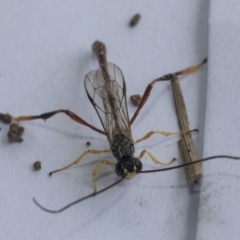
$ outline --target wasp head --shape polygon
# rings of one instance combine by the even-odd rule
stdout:
[[[137,158],[128,158],[130,159],[125,159],[120,161],[116,164],[115,171],[118,176],[123,178],[130,179],[135,176],[138,172],[142,170],[142,165],[141,161]]]

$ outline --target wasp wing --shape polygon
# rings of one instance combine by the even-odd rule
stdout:
[[[97,112],[110,143],[110,147],[113,141],[114,137],[117,132],[122,132],[126,136],[132,141],[132,139],[127,108],[126,97],[126,86],[125,82],[124,77],[121,70],[114,64],[108,62],[104,68],[99,68],[98,70],[90,71],[85,77],[84,82],[87,95],[92,104]]]

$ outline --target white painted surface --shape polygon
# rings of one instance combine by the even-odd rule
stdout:
[[[218,1],[212,0],[210,6],[209,33],[209,58],[208,71],[207,100],[205,126],[203,155],[205,156],[225,153],[233,155],[239,155],[240,125],[239,126],[240,117],[238,109],[240,108],[240,99],[239,97],[240,83],[238,76],[239,72],[240,53],[240,28],[239,17],[240,5],[239,1]],[[239,162],[229,161],[216,161],[204,166],[205,177],[203,178],[200,196],[199,207],[199,220],[197,232],[197,239],[202,239],[206,240],[211,239],[227,239],[232,240],[239,239],[240,232],[239,227],[240,222],[239,218],[240,214],[240,209],[238,205],[240,194],[239,180],[240,172]]]
[[[0,69],[0,112],[9,112],[14,115],[39,114],[44,112],[62,108],[71,110],[97,127],[101,127],[99,120],[85,93],[83,82],[84,77],[89,71],[97,68],[97,62],[91,52],[91,45],[97,38],[107,44],[108,59],[122,69],[127,85],[127,95],[142,93],[149,82],[153,79],[169,72],[179,70],[190,65],[199,63],[205,56],[209,55],[210,71],[207,84],[207,66],[197,73],[180,78],[188,111],[191,128],[200,128],[200,133],[194,136],[201,156],[204,135],[204,156],[221,153],[238,155],[238,139],[237,86],[238,73],[221,66],[237,66],[238,51],[230,44],[210,41],[210,54],[207,53],[208,41],[208,1],[134,1],[44,1],[5,1],[0,8],[1,48]],[[0,122],[0,141],[1,159],[0,190],[1,194],[0,233],[1,239],[152,239],[202,239],[208,239],[211,230],[219,226],[216,222],[219,219],[227,225],[227,234],[236,224],[238,216],[237,207],[238,163],[225,160],[217,160],[204,166],[205,175],[199,203],[198,193],[190,194],[183,169],[160,174],[141,175],[116,187],[101,195],[75,206],[61,214],[53,215],[43,212],[32,201],[33,196],[43,205],[52,209],[57,209],[74,200],[92,192],[91,172],[96,162],[103,158],[114,161],[111,154],[86,157],[80,165],[49,178],[47,173],[71,162],[87,149],[85,143],[91,140],[91,147],[97,149],[109,148],[106,138],[70,120],[66,116],[60,115],[43,122],[39,121],[21,123],[25,128],[23,144],[8,144],[6,136],[8,127]],[[178,126],[169,83],[162,83],[154,86],[151,96],[132,128],[133,139],[141,138],[146,132],[156,129],[175,131]],[[136,147],[136,157],[144,147],[152,152],[158,159],[166,162],[176,156],[180,161],[177,146],[178,137],[169,137],[155,136]],[[98,183],[99,190],[117,179],[112,168],[103,168]],[[216,110],[211,98],[218,98],[223,95],[228,107],[228,113]],[[233,58],[218,57],[220,49],[211,52],[216,46],[220,46],[222,51],[226,46],[237,55]],[[138,25],[132,29],[128,27],[128,21],[137,11],[143,16]],[[42,171],[33,173],[31,166],[36,159],[42,161]],[[217,209],[211,214],[212,205],[216,202],[221,206],[220,217],[216,218]],[[143,160],[144,169],[156,168],[146,156]],[[220,81],[217,87],[221,95],[211,90],[211,86],[215,87],[214,79]],[[220,63],[217,72],[222,79],[214,75],[216,63]],[[129,104],[129,115],[133,115],[135,108]],[[207,95],[207,111],[205,115],[206,93]],[[198,201],[202,213],[198,213]],[[230,94],[223,94],[226,88]],[[218,234],[223,233],[221,225]],[[227,207],[229,197],[231,206]],[[220,181],[222,188],[216,185]],[[214,127],[216,120],[220,122]],[[210,23],[211,31],[214,26]],[[222,197],[222,190],[226,196]],[[206,202],[206,196],[210,196]]]

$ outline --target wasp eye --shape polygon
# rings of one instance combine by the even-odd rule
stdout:
[[[124,177],[126,176],[126,170],[124,170],[124,167],[122,163],[120,162],[118,162],[115,167],[115,171],[118,176],[123,178]]]
[[[137,173],[142,170],[142,162],[137,158],[133,159],[135,160],[136,171]]]

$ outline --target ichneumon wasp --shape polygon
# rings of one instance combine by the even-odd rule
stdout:
[[[168,74],[158,78],[149,83],[135,112],[131,119],[129,119],[126,98],[126,84],[122,72],[119,67],[112,63],[106,61],[106,45],[99,41],[95,41],[91,47],[98,60],[100,69],[91,71],[87,74],[84,80],[85,88],[88,98],[96,111],[102,124],[104,130],[99,129],[85,121],[74,113],[68,110],[61,109],[35,116],[25,116],[13,117],[12,119],[16,121],[23,121],[39,119],[45,120],[59,113],[64,113],[73,120],[83,125],[88,127],[97,132],[104,135],[108,138],[110,149],[104,150],[100,150],[90,149],[86,151],[72,163],[62,168],[56,170],[49,173],[49,175],[66,169],[78,163],[88,154],[96,154],[112,152],[113,156],[117,159],[117,163],[113,163],[106,160],[102,160],[97,164],[92,173],[94,192],[69,204],[58,210],[50,210],[43,207],[33,198],[34,202],[42,209],[51,213],[59,213],[73,205],[91,197],[95,196],[103,192],[116,185],[125,179],[130,179],[139,173],[159,172],[188,166],[197,163],[217,158],[221,158],[240,159],[240,158],[226,155],[213,156],[193,162],[172,167],[161,169],[142,171],[142,165],[141,160],[146,153],[154,163],[166,166],[170,165],[175,159],[167,163],[159,162],[148,150],[143,150],[138,157],[134,157],[134,145],[150,137],[154,134],[160,134],[166,136],[174,134],[184,134],[190,132],[176,132],[154,131],[149,132],[144,136],[134,142],[131,132],[131,126],[149,97],[154,84],[158,82],[172,80],[174,76],[192,73],[196,71],[208,61],[205,58],[200,64],[183,69],[183,70]],[[115,172],[121,179],[97,192],[96,179],[96,175],[102,165],[106,165],[115,166]]]

